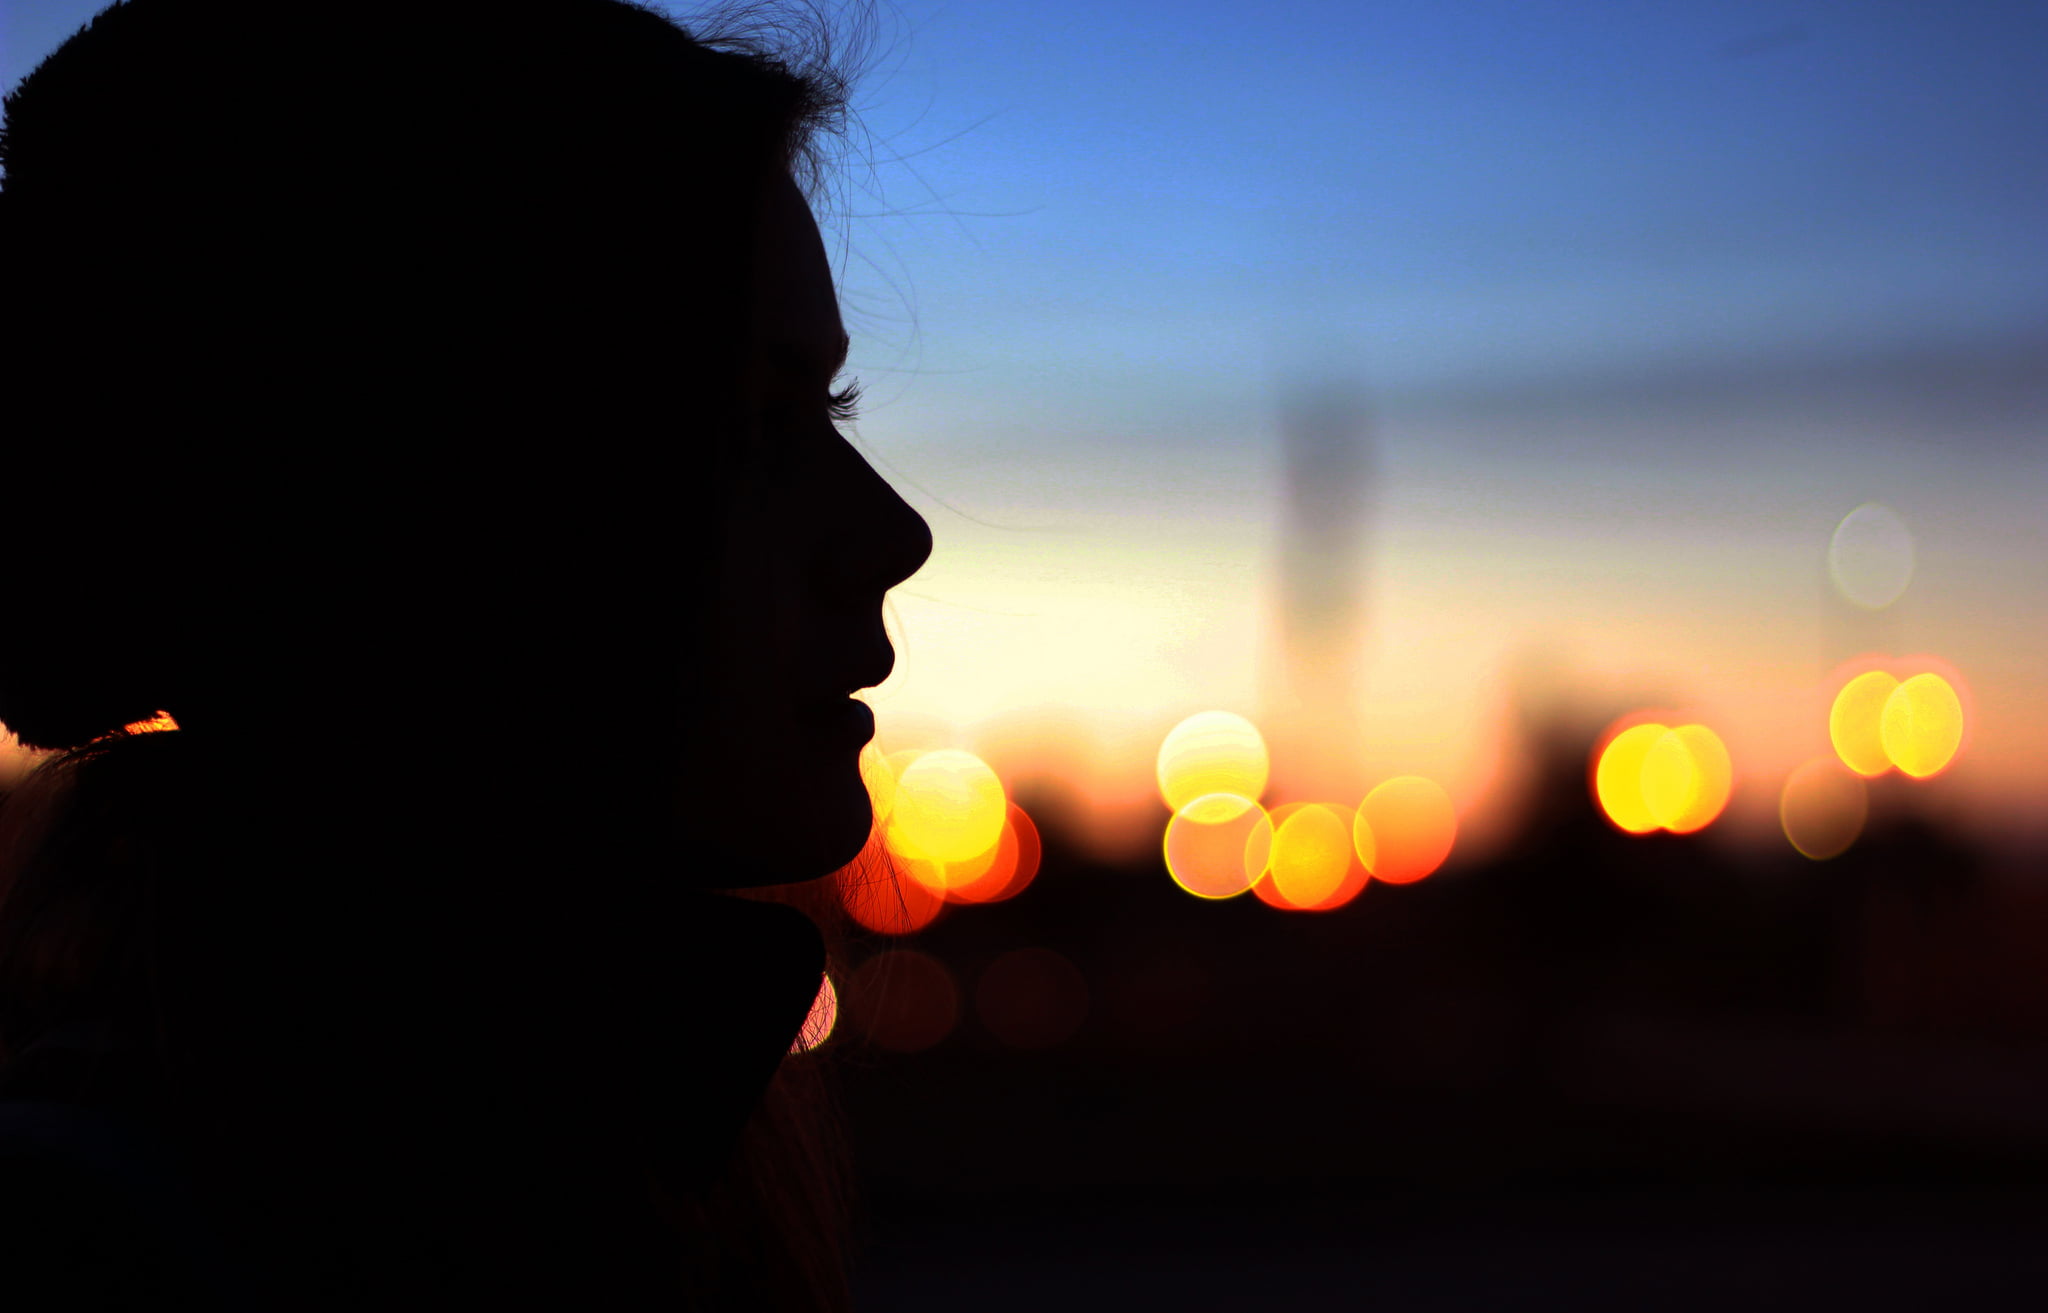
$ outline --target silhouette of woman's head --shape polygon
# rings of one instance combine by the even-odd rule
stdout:
[[[11,533],[0,566],[0,722],[84,783],[53,857],[20,807],[0,867],[0,1039],[9,1051],[78,1010],[178,1016],[179,1044],[219,1055],[255,1045],[231,1119],[270,1116],[272,1088],[372,1089],[363,1061],[403,1065],[449,1027],[378,1021],[422,1009],[491,1031],[499,1051],[593,1052],[598,1086],[634,1024],[583,1022],[619,999],[611,958],[636,959],[713,990],[655,946],[689,891],[813,880],[856,856],[871,827],[856,758],[873,725],[848,695],[890,673],[881,598],[925,560],[929,531],[838,432],[845,339],[823,241],[807,202],[825,182],[847,77],[827,24],[741,11],[755,38],[678,24],[627,0],[366,0],[338,8],[251,0],[116,0],[9,94],[0,142],[0,405],[0,489]],[[105,737],[164,710],[178,734]],[[511,1003],[490,994],[511,963],[534,979]],[[701,936],[696,951],[737,972],[740,959]]]
[[[928,552],[928,531],[834,430],[830,396],[844,341],[822,243],[799,187],[818,184],[843,85],[821,40],[777,60],[736,42],[693,41],[657,11],[612,0],[369,3],[336,9],[240,0],[128,0],[103,12],[10,95],[4,148],[8,438],[0,469],[11,514],[0,716],[26,743],[65,747],[165,709],[194,737],[320,760],[362,797],[455,786],[436,759],[461,742],[470,803],[511,812],[527,835],[558,813],[620,847],[615,860],[713,886],[809,879],[852,857],[868,830],[855,764],[863,728],[846,696],[889,672],[878,603]]]

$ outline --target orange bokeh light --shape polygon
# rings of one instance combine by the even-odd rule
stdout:
[[[1005,901],[1014,897],[1030,884],[1037,874],[1042,848],[1036,827],[1021,807],[1011,802],[1003,832],[988,861],[974,874],[964,874],[969,868],[947,868],[945,895],[951,901],[973,904],[985,904]]]
[[[868,845],[857,860],[835,873],[834,882],[842,904],[850,918],[870,931],[890,935],[908,935],[927,927],[938,915],[946,900],[889,853],[873,832]]]
[[[1868,816],[1868,789],[1863,777],[1852,771],[1833,755],[1811,759],[1788,776],[1780,797],[1780,822],[1787,839],[1799,853],[1813,860],[1828,860],[1847,850],[1860,835]]]
[[[1716,820],[1728,804],[1734,781],[1732,761],[1719,735],[1702,724],[1682,724],[1674,728],[1641,712],[1618,720],[1603,736],[1594,759],[1593,794],[1604,816],[1622,831],[1638,836],[1662,829],[1678,834],[1692,834]]]
[[[951,972],[937,960],[919,951],[900,949],[880,953],[857,969],[848,980],[844,1007],[853,1024],[876,1046],[893,1052],[910,1053],[928,1049],[945,1039],[957,1025],[960,1013],[960,994]]]
[[[1269,822],[1254,834],[1246,855],[1247,867],[1260,871],[1251,891],[1262,903],[1287,911],[1320,912],[1335,910],[1355,899],[1372,877],[1357,852],[1357,818],[1353,810],[1340,804],[1293,802],[1273,809]],[[1277,881],[1270,859],[1275,837],[1310,807],[1325,813],[1340,826],[1344,836],[1342,872],[1320,897],[1310,899],[1300,895],[1317,891],[1313,888],[1304,889],[1302,880]],[[1320,855],[1302,843],[1302,838],[1314,839],[1320,836],[1295,830],[1296,859],[1304,853]],[[1321,820],[1311,821],[1318,832],[1326,827]]]
[[[1170,876],[1183,890],[1203,899],[1219,900],[1235,897],[1250,888],[1266,864],[1262,850],[1255,867],[1247,851],[1259,839],[1262,828],[1269,843],[1271,828],[1266,812],[1255,802],[1239,797],[1228,803],[1219,803],[1218,795],[1204,795],[1189,801],[1167,823],[1163,845],[1165,862]]]
[[[1456,842],[1457,824],[1456,812],[1444,788],[1426,777],[1410,775],[1392,778],[1375,787],[1360,804],[1353,829],[1357,855],[1374,878],[1396,884],[1410,883],[1430,875],[1446,860]]]

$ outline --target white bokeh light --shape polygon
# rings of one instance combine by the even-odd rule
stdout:
[[[1828,555],[1829,571],[1837,589],[1852,603],[1868,610],[1880,610],[1898,600],[1910,582],[1915,568],[1915,548],[1912,534],[1898,514],[1882,503],[1864,503],[1844,517],[1831,538]]]

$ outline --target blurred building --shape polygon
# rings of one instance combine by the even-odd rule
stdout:
[[[1290,387],[1281,397],[1280,422],[1285,475],[1280,528],[1277,635],[1279,650],[1268,683],[1265,722],[1273,757],[1273,798],[1282,801],[1305,797],[1356,804],[1364,785],[1360,736],[1361,665],[1366,614],[1364,551],[1374,464],[1370,413],[1364,389],[1354,384],[1328,381]]]

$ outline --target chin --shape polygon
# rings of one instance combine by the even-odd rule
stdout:
[[[737,809],[744,819],[719,834],[690,833],[686,822],[678,841],[702,854],[708,845],[712,860],[690,864],[704,873],[691,882],[711,888],[734,888],[805,882],[825,877],[854,861],[866,845],[873,826],[872,803],[852,759],[803,783],[794,781],[769,793],[769,797],[806,802],[762,803]]]

